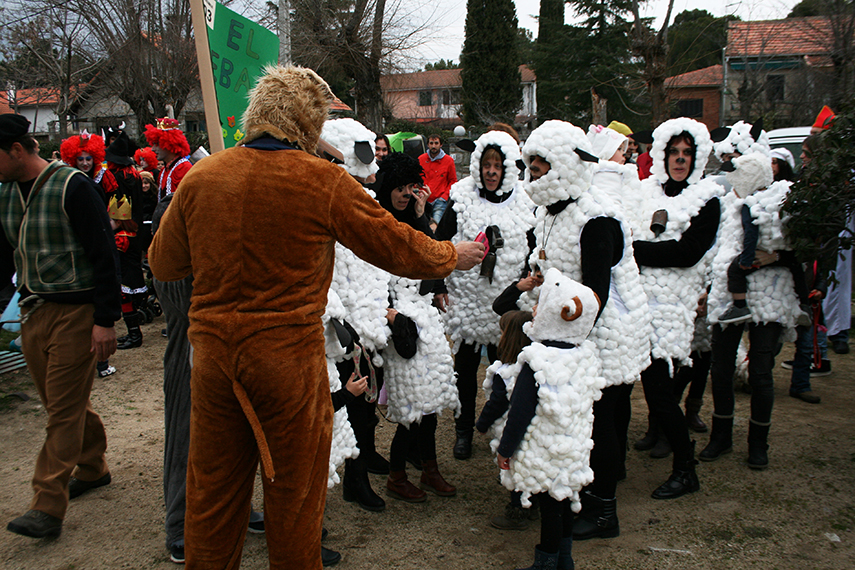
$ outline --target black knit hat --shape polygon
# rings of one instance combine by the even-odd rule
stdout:
[[[30,121],[21,115],[15,114],[2,114],[0,117],[0,145],[17,141],[29,131]]]

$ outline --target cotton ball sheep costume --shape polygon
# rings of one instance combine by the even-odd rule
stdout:
[[[322,318],[324,326],[325,348],[328,375],[331,393],[338,391],[342,386],[337,368],[335,363],[344,357],[346,350],[341,344],[330,319],[335,318],[341,320],[345,319],[346,311],[336,293],[330,289],[328,293],[326,310]],[[359,451],[354,433],[349,421],[346,407],[342,407],[333,415],[333,428],[329,464],[328,489],[341,481],[336,469],[348,458],[355,458],[359,455]]]
[[[390,346],[385,352],[384,377],[388,401],[387,416],[389,420],[408,427],[414,422],[419,423],[424,415],[439,413],[445,409],[451,409],[456,414],[460,407],[452,356],[445,334],[439,312],[431,303],[432,296],[419,295],[420,281],[405,278],[393,277],[390,283],[390,291],[394,308],[414,321],[418,330],[416,355],[408,359],[403,358]]]
[[[473,240],[490,225],[498,226],[505,244],[495,252],[497,256],[492,282],[477,271],[455,271],[446,279],[450,305],[445,316],[445,325],[453,344],[453,351],[457,352],[462,342],[481,344],[497,344],[501,335],[497,317],[492,308],[492,302],[511,282],[519,278],[528,250],[526,232],[534,226],[533,204],[519,186],[517,161],[520,157],[519,146],[509,134],[492,130],[478,138],[470,160],[470,176],[456,183],[451,187],[449,196],[457,219],[456,233],[452,239],[454,243]],[[483,152],[490,147],[497,148],[504,156],[504,175],[495,194],[501,197],[512,191],[510,198],[495,204],[480,196],[481,178],[480,165]]]
[[[640,206],[632,220],[634,239],[653,242],[679,240],[691,224],[691,220],[707,202],[723,194],[724,188],[709,179],[701,179],[712,147],[712,142],[706,127],[702,123],[686,118],[668,120],[654,130],[650,153],[653,160],[650,177],[642,181]],[[717,245],[713,245],[695,266],[687,268],[640,266],[641,283],[648,296],[652,321],[652,358],[668,360],[670,373],[674,373],[673,362],[688,364],[694,331],[697,302],[706,285],[709,264],[715,254]],[[665,151],[670,139],[685,131],[691,135],[696,146],[692,170],[686,180],[690,184],[674,197],[667,196],[662,186],[668,181]],[[653,214],[659,210],[667,210],[668,218],[663,232],[657,236],[650,227]]]
[[[589,142],[581,129],[563,121],[547,121],[531,133],[523,148],[524,161],[529,165],[533,156],[538,155],[550,163],[550,170],[537,181],[526,181],[526,189],[534,203],[538,204],[535,233],[538,242],[529,262],[544,271],[554,267],[572,279],[581,280],[581,248],[579,244],[584,226],[592,219],[603,216],[614,218],[620,223],[624,238],[623,254],[618,264],[612,268],[609,298],[590,336],[597,348],[608,385],[636,382],[650,362],[650,319],[646,296],[640,284],[638,268],[634,259],[629,224],[624,220],[623,210],[596,187],[589,185],[595,166],[580,159],[575,148],[590,152]],[[576,201],[556,215],[550,214],[545,206],[570,198]],[[521,304],[531,306],[538,291],[532,291],[521,298]]]
[[[606,382],[601,373],[602,368],[595,345],[586,339],[596,318],[599,302],[592,290],[564,276],[557,269],[550,269],[545,274],[535,318],[523,328],[533,343],[522,350],[518,362],[528,364],[534,373],[538,399],[535,415],[527,429],[523,440],[512,456],[509,469],[500,471],[502,484],[510,490],[520,491],[522,504],[527,507],[532,495],[547,492],[558,501],[570,499],[575,513],[581,509],[579,491],[593,480],[593,470],[588,466],[592,447],[593,405],[600,397]],[[572,343],[574,348],[560,348],[543,344],[550,340]],[[494,451],[499,447],[499,438],[490,443]]]
[[[787,250],[791,249],[784,236],[784,221],[780,216],[780,208],[787,196],[791,183],[787,181],[776,181],[767,188],[748,193],[760,181],[771,181],[765,162],[760,160],[761,155],[751,154],[733,159],[734,171],[726,174],[736,191],[723,198],[722,238],[718,251],[713,261],[713,282],[708,302],[710,322],[715,323],[732,302],[732,296],[727,289],[727,268],[742,250],[744,232],[741,216],[742,204],[748,205],[753,219],[759,230],[757,249],[768,251]],[[786,339],[791,339],[799,311],[799,303],[796,295],[791,271],[785,267],[764,267],[748,275],[746,303],[751,310],[751,318],[754,323],[781,323],[785,329]],[[747,195],[744,199],[737,194]],[[740,173],[744,169],[749,172]]]
[[[372,363],[377,366],[382,366],[382,359],[377,352],[386,346],[391,331],[386,323],[386,310],[388,303],[388,292],[389,274],[382,270],[360,259],[352,252],[336,242],[335,263],[331,288],[335,290],[345,308],[347,320],[359,335],[361,345],[373,354]],[[375,134],[354,119],[338,119],[325,122],[322,132],[323,139],[342,152],[344,159],[343,167],[350,175],[365,178],[377,172],[378,168],[376,161],[365,164],[356,156],[356,145],[369,143],[373,157]],[[372,191],[365,189],[368,194],[374,196]]]
[[[497,374],[503,379],[506,387],[507,395],[512,392],[517,377],[522,367],[522,362],[518,360],[516,363],[504,363],[500,360],[496,360],[487,368],[485,378],[482,386],[485,393],[485,398],[489,401],[493,388],[493,377]],[[497,419],[490,428],[493,438],[500,439],[507,419],[507,411],[501,418]]]
[[[744,155],[751,153],[761,153],[770,159],[771,155],[771,150],[769,138],[765,130],[761,130],[760,134],[756,141],[751,132],[754,125],[740,121],[730,127],[730,130],[726,138],[714,144],[714,151],[716,156],[720,161],[725,154],[737,153]]]
[[[597,125],[590,125],[587,135],[592,147],[592,153],[599,158],[591,184],[606,193],[607,196],[626,211],[631,211],[637,208],[637,204],[640,191],[640,182],[637,166],[631,163],[623,164],[609,160],[624,142],[627,137],[611,129]]]

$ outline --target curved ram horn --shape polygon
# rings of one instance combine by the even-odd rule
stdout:
[[[575,311],[570,315],[570,306],[565,306],[563,307],[560,314],[562,319],[566,321],[571,321],[575,320],[581,316],[582,312],[582,303],[578,296],[574,296],[572,300],[575,304]]]

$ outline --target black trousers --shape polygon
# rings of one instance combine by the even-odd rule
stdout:
[[[623,472],[626,455],[627,433],[631,412],[630,396],[633,388],[633,384],[620,384],[605,388],[602,392],[602,397],[593,405],[594,419],[592,437],[594,445],[590,457],[590,465],[594,473],[594,481],[585,488],[590,492],[600,498],[609,499],[614,498],[619,475]]]
[[[473,430],[475,423],[475,404],[477,393],[477,374],[481,359],[481,344],[470,344],[463,342],[455,355],[455,364],[454,368],[457,375],[457,386],[461,408],[460,415],[456,420],[456,426],[459,431]],[[488,358],[491,363],[497,360],[497,346],[490,343],[487,347]]]
[[[673,453],[673,464],[675,468],[683,468],[689,461],[693,460],[693,450],[684,415],[675,396],[675,378],[670,375],[668,361],[661,359],[654,359],[649,367],[641,373],[641,379],[650,414],[655,423],[660,426],[671,446]]]
[[[407,452],[414,443],[418,450],[419,458],[424,461],[436,460],[436,443],[435,436],[437,425],[437,414],[430,414],[422,417],[420,423],[412,423],[408,428],[399,423],[390,447],[390,471],[405,471]]]

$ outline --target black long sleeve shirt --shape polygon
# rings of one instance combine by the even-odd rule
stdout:
[[[642,241],[633,241],[635,261],[640,265],[651,267],[673,267],[686,268],[695,266],[714,243],[721,215],[719,198],[711,198],[691,220],[688,228],[683,233],[679,240],[670,240],[658,242]]]

